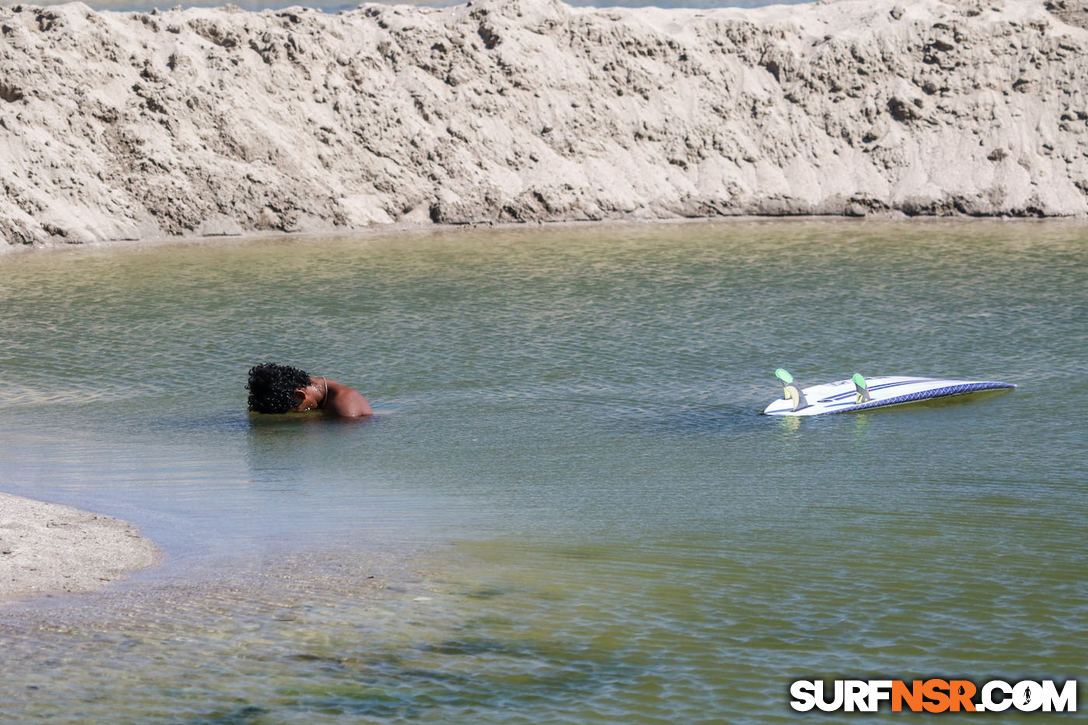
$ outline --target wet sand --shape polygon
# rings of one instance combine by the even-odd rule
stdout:
[[[47,503],[0,492],[0,605],[34,596],[83,592],[97,590],[135,570],[151,566],[161,560],[161,553],[154,543],[141,535],[134,525],[117,519],[67,506]]]

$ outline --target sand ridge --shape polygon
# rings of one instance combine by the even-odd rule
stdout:
[[[30,596],[82,592],[98,589],[134,570],[151,566],[160,560],[161,553],[151,541],[141,536],[135,526],[120,520],[61,505],[46,503],[0,492],[0,605]]]
[[[370,5],[332,15],[301,7],[251,13],[230,7],[99,13],[82,4],[0,7],[0,238],[12,245],[235,234],[246,232],[347,230],[388,224],[475,223],[669,218],[750,214],[1088,216],[1088,40],[1083,3],[997,0],[835,0],[799,6],[706,10],[572,8],[556,0],[478,0],[449,8]]]

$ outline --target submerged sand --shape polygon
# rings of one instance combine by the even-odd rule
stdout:
[[[99,13],[82,4],[0,7],[0,246],[260,232],[353,230],[372,226],[813,214],[854,215],[1088,216],[1088,4],[1072,0],[833,0],[806,5],[690,10],[573,8],[555,0],[476,0],[450,8],[371,5],[333,15],[302,7],[249,13],[233,7]]]
[[[136,527],[124,521],[66,506],[37,501],[0,492],[0,604],[38,595],[84,592],[99,589],[135,570],[153,565],[161,554],[155,544],[140,535]]]

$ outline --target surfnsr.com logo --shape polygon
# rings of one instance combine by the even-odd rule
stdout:
[[[1010,710],[1022,712],[1077,712],[1077,682],[1070,679],[1059,686],[1052,680],[1027,680],[1011,683],[1000,680],[991,680],[979,686],[968,680],[949,680],[932,678],[924,680],[836,680],[826,686],[823,680],[796,680],[790,686],[791,708],[803,712],[811,711],[878,712],[885,704],[893,712],[907,711],[936,713],[953,712],[1002,712]]]

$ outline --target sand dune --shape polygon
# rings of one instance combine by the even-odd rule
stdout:
[[[851,0],[753,9],[688,10],[572,8],[553,0],[480,0],[450,8],[372,5],[334,15],[303,8],[255,13],[228,8],[139,13],[96,12],[83,5],[0,8],[0,237],[11,245],[282,231],[344,230],[375,225],[665,218],[748,214],[1085,216],[1088,212],[1088,36],[1081,3]]]

